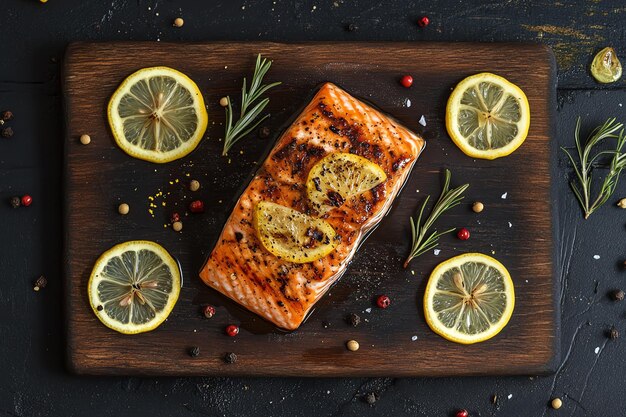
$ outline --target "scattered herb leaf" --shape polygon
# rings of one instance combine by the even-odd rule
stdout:
[[[626,141],[622,123],[616,122],[615,118],[609,119],[602,125],[594,129],[584,144],[581,142],[580,135],[581,120],[579,116],[575,131],[575,142],[579,165],[575,162],[571,153],[566,148],[560,147],[567,155],[573,166],[578,181],[571,180],[570,185],[584,213],[585,220],[609,199],[616,189],[620,174],[626,165],[626,153],[622,153],[622,149]],[[592,199],[592,176],[593,164],[598,157],[608,154],[612,155],[608,172],[603,181],[599,192],[596,198]],[[599,152],[591,156],[592,148],[608,138],[617,138],[615,150]]]
[[[432,209],[430,214],[423,224],[421,222],[422,217],[430,196],[427,197],[422,205],[416,220],[410,218],[412,237],[412,246],[410,254],[404,262],[404,268],[406,268],[412,259],[436,247],[440,236],[452,232],[455,228],[450,229],[440,233],[435,230],[427,236],[428,231],[439,217],[446,211],[460,204],[463,197],[463,192],[469,187],[468,183],[451,190],[449,188],[451,173],[446,169],[444,183],[440,197]]]
[[[252,80],[248,90],[245,76],[243,81],[240,114],[239,119],[233,125],[233,112],[230,97],[227,97],[228,103],[226,110],[226,124],[224,142],[223,155],[225,156],[233,145],[252,131],[264,121],[269,115],[258,118],[269,102],[269,98],[264,98],[257,102],[263,94],[272,88],[281,84],[280,82],[271,83],[266,85],[262,84],[264,77],[270,68],[272,63],[265,58],[261,58],[261,54],[258,54]]]

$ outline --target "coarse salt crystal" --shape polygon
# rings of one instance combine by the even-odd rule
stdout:
[[[600,347],[596,347],[594,351],[596,355],[597,354],[598,354],[600,350]]]
[[[600,255],[595,255],[592,257],[596,260],[600,259]]]
[[[509,394],[507,398],[510,400],[513,396],[512,394]]]
[[[415,335],[411,337],[412,342],[413,341],[415,341],[419,338]]]
[[[405,106],[407,107],[411,107],[411,100],[407,98],[405,101]]]
[[[509,229],[510,228],[512,227],[512,223],[510,222],[508,222]]]
[[[426,120],[424,116],[423,114],[419,120],[419,124],[425,127],[426,125]]]
[[[371,306],[369,309],[368,307],[365,311],[365,312],[370,313],[371,313],[372,309]]]
[[[435,254],[433,255],[437,255],[436,256],[440,254],[441,250],[439,249],[434,249],[433,253]]]
[[[508,192],[504,192],[506,193],[502,194],[501,198],[504,199],[506,199],[508,194]]]

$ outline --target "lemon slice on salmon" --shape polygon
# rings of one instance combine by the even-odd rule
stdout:
[[[387,178],[386,174],[380,166],[360,156],[348,153],[331,153],[314,165],[309,173],[306,185],[309,199],[318,211],[323,214],[335,207],[341,206],[344,202],[369,190],[384,182]]]
[[[294,263],[306,263],[315,261],[327,255],[334,250],[341,240],[330,224],[323,220],[315,218],[278,204],[263,201],[257,204],[254,214],[254,226],[258,236],[264,247],[270,252],[278,257]]]
[[[469,253],[454,257],[438,265],[431,274],[424,294],[424,312],[427,323],[433,331],[448,340],[463,344],[471,344],[487,340],[498,334],[507,324],[512,314],[515,302],[514,287],[508,271],[502,264],[492,257],[478,253]]]
[[[133,157],[157,163],[165,163],[184,157],[196,148],[206,130],[208,119],[203,98],[198,86],[184,74],[169,67],[152,67],[139,70],[126,78],[113,94],[108,104],[108,120],[115,140],[120,148]]]
[[[162,246],[150,241],[129,241],[117,245],[103,253],[94,265],[88,284],[88,296],[93,311],[104,325],[123,334],[133,334],[145,332],[155,329],[166,319],[172,310],[179,296],[181,283],[181,278],[178,264]]]
[[[490,73],[481,73],[466,78],[459,83],[449,97],[446,110],[446,128],[453,142],[467,155],[472,157],[491,160],[511,154],[523,143],[527,136],[530,124],[530,113],[529,104],[526,96],[520,88],[503,77]]]

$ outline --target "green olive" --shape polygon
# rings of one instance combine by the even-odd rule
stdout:
[[[616,81],[622,76],[622,67],[614,49],[610,47],[606,47],[599,52],[595,57],[591,65],[591,73],[596,80],[601,83],[611,83]]]

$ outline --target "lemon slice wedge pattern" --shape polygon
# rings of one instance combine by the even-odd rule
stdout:
[[[108,120],[115,140],[121,149],[133,157],[157,163],[164,163],[183,157],[195,149],[205,132],[208,119],[203,98],[198,86],[184,74],[169,67],[152,67],[139,70],[126,78],[113,94],[108,104]]]
[[[360,156],[347,153],[331,153],[314,165],[309,173],[306,185],[308,198],[321,215],[336,207],[342,206],[344,202],[369,190],[384,182],[387,178],[383,169],[378,165]]]
[[[115,246],[102,254],[95,264],[88,283],[88,295],[92,309],[103,324],[112,329],[125,334],[133,334],[145,332],[155,329],[166,319],[172,310],[179,296],[181,280],[178,264],[162,246],[150,241],[129,241]]]
[[[426,321],[433,331],[448,340],[463,344],[471,344],[487,340],[495,336],[506,326],[513,312],[515,301],[514,286],[507,269],[494,258],[478,253],[468,253],[444,261],[435,268],[428,281],[424,297],[424,310]]]
[[[468,156],[484,159],[493,159],[509,155],[517,149],[523,143],[527,136],[530,124],[530,111],[527,97],[519,87],[500,76],[490,73],[481,73],[466,78],[459,83],[451,94],[447,103],[446,114],[446,128],[453,142]]]
[[[314,218],[287,207],[271,202],[261,201],[256,206],[254,216],[254,227],[261,242],[266,249],[273,254],[288,261],[296,263],[306,263],[315,261],[327,255],[334,250],[341,240],[329,223],[321,219]]]

